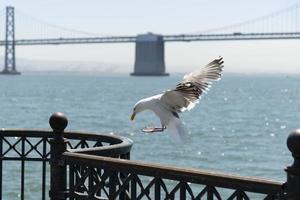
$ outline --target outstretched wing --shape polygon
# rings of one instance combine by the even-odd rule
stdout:
[[[182,82],[177,85],[175,89],[166,91],[161,97],[161,101],[167,106],[171,109],[177,112],[181,112],[192,109],[196,103],[198,103],[202,93],[208,91],[211,84],[211,81],[215,81],[220,79],[222,75],[222,70],[224,66],[223,63],[223,58],[219,57],[208,64],[202,68],[184,76]]]

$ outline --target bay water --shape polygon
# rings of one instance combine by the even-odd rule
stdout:
[[[134,104],[142,98],[157,94],[174,87],[183,78],[180,74],[167,77],[134,77],[116,74],[111,75],[80,73],[25,73],[20,76],[0,76],[0,128],[50,129],[48,119],[53,112],[59,111],[65,113],[69,120],[68,130],[113,134],[128,137],[134,141],[130,159],[170,165],[205,169],[282,181],[286,179],[284,168],[292,163],[292,157],[286,146],[286,138],[291,131],[300,127],[300,75],[265,75],[225,74],[219,82],[213,83],[210,91],[202,97],[201,101],[193,110],[180,114],[181,119],[185,122],[189,132],[189,141],[184,144],[176,142],[167,133],[146,134],[140,130],[149,125],[160,125],[158,118],[150,110],[139,114],[134,122],[129,120]],[[5,184],[4,192],[8,199],[18,199],[20,194],[16,188],[20,185],[18,176],[12,173],[20,171],[20,163],[11,166],[8,176],[3,184]],[[29,180],[25,188],[32,196],[28,199],[41,199],[34,193],[39,193],[41,177],[37,173],[39,166],[30,165],[26,172]]]

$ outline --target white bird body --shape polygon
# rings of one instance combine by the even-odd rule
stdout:
[[[176,88],[172,90],[168,90],[164,93],[145,98],[137,102],[134,107],[133,113],[131,119],[133,120],[136,114],[145,110],[151,110],[159,117],[161,122],[162,128],[154,128],[150,129],[150,132],[163,131],[167,128],[172,135],[179,140],[185,140],[187,135],[187,130],[184,125],[184,124],[180,119],[178,113],[188,111],[194,107],[198,103],[202,93],[207,91],[209,88],[212,80],[220,80],[223,66],[222,56],[221,58],[216,59],[202,68],[184,76],[183,81],[177,84]]]
[[[173,116],[172,112],[162,103],[161,98],[163,94],[160,94],[146,98],[143,99],[136,103],[138,104],[135,105],[143,105],[145,111],[146,110],[152,110],[160,119],[163,128],[164,127],[165,127]]]

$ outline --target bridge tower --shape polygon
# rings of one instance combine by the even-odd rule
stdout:
[[[14,7],[9,6],[7,7],[6,8],[6,26],[5,45],[5,63],[4,68],[2,72],[0,72],[0,74],[17,75],[21,73],[16,70],[15,53],[15,35],[14,16]]]
[[[164,43],[163,36],[150,33],[146,34],[138,35],[136,38],[135,56],[134,71],[131,75],[138,76],[164,76],[169,75],[169,74],[165,72],[164,48]]]

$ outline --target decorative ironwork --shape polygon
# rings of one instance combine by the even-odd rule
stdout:
[[[25,173],[26,167],[25,163],[37,161],[42,163],[42,170],[40,173],[42,178],[41,182],[42,194],[42,200],[47,199],[48,195],[47,186],[49,182],[49,171],[47,168],[51,153],[50,148],[50,141],[53,137],[53,131],[33,130],[8,130],[2,129],[0,132],[0,199],[4,198],[2,189],[3,183],[3,171],[7,170],[3,164],[8,161],[12,161],[21,163],[20,174],[20,198],[21,200],[25,199]],[[70,132],[66,132],[62,134],[67,140],[67,151],[70,151],[79,153],[84,152],[85,148],[88,148],[88,151],[93,151],[94,154],[104,155],[108,155],[110,154],[115,157],[123,157],[128,154],[129,154],[132,143],[128,140],[124,138],[116,136],[107,135],[91,133]],[[59,124],[59,121],[54,122]]]
[[[3,172],[3,163],[7,161],[21,162],[20,193],[20,199],[25,199],[25,162],[37,161],[42,163],[42,169],[41,173],[42,179],[42,199],[47,199],[48,185],[47,187],[49,173],[46,169],[49,161],[51,169],[51,180],[49,196],[51,200],[59,200],[66,199],[75,200],[79,199],[92,200],[106,199],[135,200],[140,199],[157,200],[164,199],[223,200],[248,200],[252,199],[275,200],[298,200],[300,196],[299,190],[300,180],[300,130],[293,131],[288,138],[288,146],[294,158],[294,163],[286,169],[287,179],[286,183],[255,178],[232,175],[211,171],[165,166],[137,161],[130,161],[130,150],[133,142],[125,138],[107,135],[101,135],[88,133],[64,132],[67,122],[66,117],[61,113],[56,113],[49,119],[53,131],[13,130],[0,130],[0,198],[3,198],[2,188]]]
[[[127,161],[111,158],[72,153],[64,153],[63,155],[69,168],[69,193],[70,199],[146,199],[150,200],[155,199],[196,199],[194,200],[207,199],[209,200],[216,199],[220,200],[225,199],[232,200],[236,199],[241,200],[247,200],[251,198],[251,193],[255,193],[260,194],[261,199],[272,200],[284,198],[283,191],[283,183],[253,178],[237,176],[213,172],[191,169],[187,169],[143,163],[141,162]],[[221,197],[225,194],[219,191],[223,189],[227,190],[227,198]]]

